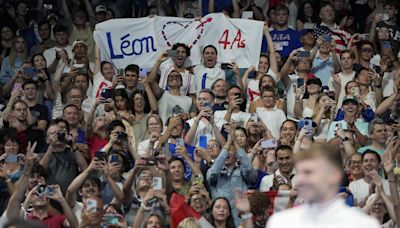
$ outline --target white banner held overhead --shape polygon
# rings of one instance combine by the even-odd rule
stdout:
[[[222,13],[206,15],[198,21],[191,19],[172,17],[161,17],[129,19],[112,19],[96,25],[94,33],[94,38],[101,53],[101,60],[111,61],[117,68],[124,68],[126,65],[134,63],[144,68],[151,68],[161,52],[171,48],[174,43],[184,43],[191,47],[191,56],[186,65],[196,65],[201,63],[201,56],[202,48],[210,44],[216,46],[218,51],[218,62],[222,63],[233,62],[237,62],[240,68],[245,68],[251,66],[258,66],[259,57],[263,33],[263,22],[244,19],[234,19],[226,18]]]

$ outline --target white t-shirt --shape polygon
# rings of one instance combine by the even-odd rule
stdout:
[[[279,169],[278,170],[277,169],[273,175],[267,175],[262,178],[260,185],[260,192],[265,192],[270,191],[270,190],[273,185],[273,181],[275,177],[276,176],[280,176],[283,178],[287,181],[292,183],[292,185],[294,184],[293,181],[295,177],[296,171],[295,173],[295,169],[292,170],[291,176],[293,175],[292,179],[291,180],[287,180],[287,178],[283,175],[281,173]]]
[[[394,71],[392,72],[385,72],[383,77],[382,81],[383,97],[388,97],[392,95],[394,91],[393,92],[394,83],[395,73]]]
[[[168,76],[174,68],[173,60],[169,59],[168,59],[160,65],[160,79],[159,84],[160,88],[164,89],[165,91],[167,88],[167,82]],[[185,72],[180,72],[180,73],[182,77],[182,84],[183,84],[180,90],[182,95],[187,95],[189,94],[190,86],[193,82],[192,81],[194,76],[187,70],[183,71]]]
[[[345,87],[347,83],[353,80],[355,75],[355,71],[353,71],[353,72],[349,74],[345,74],[342,72],[338,73],[341,83],[340,88],[341,86],[340,91],[338,99],[338,104],[342,104],[342,101],[346,94]],[[335,88],[335,83],[333,79],[333,77],[330,77],[328,82],[329,90],[331,91],[335,91],[335,95],[338,91]]]
[[[330,124],[330,120],[328,119],[321,119],[321,120],[315,135],[314,134],[314,139],[324,139],[326,140],[327,138]]]
[[[213,128],[211,124],[208,120],[206,121],[203,119],[199,121],[195,135],[192,139],[192,140],[189,144],[194,146],[196,147],[200,146],[199,143],[199,137],[202,136],[206,136],[208,141],[216,139]],[[194,123],[194,119],[191,119],[185,122],[188,123],[190,127],[192,127]]]
[[[83,203],[77,201],[76,200],[75,205],[73,209],[73,211],[77,219],[79,224],[81,223],[82,219],[82,213],[83,207]]]
[[[377,110],[376,109],[376,97],[375,92],[371,91],[369,91],[369,92],[363,99],[364,103],[365,103],[369,106],[370,106],[373,111]]]
[[[302,118],[310,117],[310,119],[313,115],[314,110],[311,108],[307,106],[307,100],[305,99],[302,100],[303,104]]]
[[[293,88],[294,86],[292,85],[296,85],[297,87],[297,79],[300,77],[296,74],[292,74],[287,77],[289,77],[289,81],[288,86],[286,89],[287,93],[287,116],[295,118],[294,110],[295,102],[295,91]]]
[[[269,219],[266,228],[280,228],[284,227],[299,228],[347,228],[351,227],[374,228],[381,228],[377,220],[354,208],[347,206],[341,198],[335,198],[330,202],[323,204],[314,205],[306,204],[276,213]]]
[[[105,79],[101,72],[98,72],[95,76],[94,74],[93,85],[92,96],[90,97],[96,98],[99,96],[100,96],[102,88],[112,88],[112,82]]]
[[[366,199],[369,195],[369,186],[370,184],[365,181],[364,178],[363,178],[356,181],[354,181],[349,184],[349,188],[355,199],[357,203],[359,203]],[[384,191],[386,195],[390,195],[390,191],[389,182],[385,179],[381,179],[382,181]]]
[[[190,108],[192,104],[192,100],[190,97],[186,96],[174,96],[169,93],[169,91],[165,91],[161,97],[158,101],[158,108],[160,117],[162,120],[164,124],[165,124],[167,120],[173,113],[173,108],[177,105],[179,105],[183,110],[186,114],[189,114]]]
[[[247,123],[251,116],[251,114],[249,113],[240,111],[240,112],[231,114],[231,119],[234,123],[238,123],[241,127],[245,127]],[[223,125],[227,123],[227,122],[224,118],[227,112],[227,110],[221,110],[219,111],[215,111],[214,115],[215,121],[216,124],[219,129],[221,129]]]
[[[274,109],[270,111],[263,107],[258,107],[256,110],[257,113],[262,122],[264,123],[271,132],[274,138],[279,139],[280,134],[280,130],[282,123],[286,120],[286,116],[284,112],[280,109],[274,108]]]
[[[73,54],[72,49],[74,48],[70,45],[67,46],[62,48],[56,47],[54,47],[47,49],[43,52],[43,56],[45,57],[47,66],[48,67],[53,63],[56,58],[56,51],[58,51],[62,49],[65,49],[67,53],[69,58],[72,59],[73,59]],[[59,66],[61,62],[60,60],[59,64]]]
[[[213,68],[207,68],[202,64],[195,66],[193,70],[194,72],[194,79],[190,86],[190,94],[196,94],[198,95],[201,90],[204,89],[211,89],[212,84],[217,80],[220,79],[226,80],[226,73],[220,67],[220,65],[217,65]]]
[[[246,111],[249,111],[249,109],[251,102],[252,102],[259,98],[261,94],[260,95],[259,86],[259,79],[255,80],[254,78],[250,78],[249,80],[248,78],[247,94],[247,100],[246,107]]]

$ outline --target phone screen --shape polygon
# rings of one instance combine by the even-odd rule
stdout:
[[[17,90],[22,89],[22,83],[14,83],[13,90],[13,91]]]
[[[10,154],[8,154],[5,159],[5,163],[19,163],[20,160],[18,155]]]
[[[205,149],[207,148],[207,136],[201,135],[199,138],[199,146]]]
[[[297,81],[297,88],[298,88],[304,85],[304,78],[298,78]]]
[[[153,177],[153,181],[152,185],[154,190],[162,190],[162,178],[160,177]]]

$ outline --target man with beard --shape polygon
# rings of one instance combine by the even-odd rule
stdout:
[[[343,169],[340,153],[336,148],[329,144],[324,144],[316,143],[309,149],[296,154],[295,157],[297,176],[297,186],[300,197],[306,202],[303,205],[276,213],[268,220],[267,228],[294,227],[302,228],[309,227],[352,227],[375,228],[380,227],[377,221],[357,210],[346,206],[343,200],[337,196],[343,175]]]
[[[228,105],[228,103],[226,99],[227,97],[227,85],[225,80],[223,79],[218,79],[212,84],[211,89],[215,97],[213,108],[213,111],[224,110],[226,110]]]
[[[380,119],[374,119],[373,121],[369,123],[368,131],[368,135],[369,135],[372,141],[370,145],[363,147],[358,150],[359,153],[363,153],[367,150],[371,150],[376,152],[380,155],[383,155],[384,151],[386,147],[386,141],[388,137],[388,126]]]
[[[278,170],[276,170],[274,174],[268,175],[264,177],[261,181],[260,187],[260,191],[263,192],[270,191],[270,190],[273,185],[274,180],[276,176],[279,176],[283,178],[287,183],[291,183],[294,178],[296,173],[294,167],[293,151],[291,147],[284,145],[280,145],[276,150],[276,158],[278,165]]]
[[[97,171],[102,171],[105,165],[105,161],[99,160],[95,156],[92,161],[89,165],[87,169],[85,170],[78,176],[72,181],[67,190],[66,195],[66,199],[68,203],[73,210],[77,219],[80,223],[82,219],[83,202],[84,202],[90,197],[98,197],[100,193],[101,184],[99,179],[93,174]],[[77,194],[82,197],[82,202],[77,202]],[[114,181],[110,178],[107,178],[107,181]]]
[[[189,90],[194,82],[193,81],[193,74],[188,71],[185,66],[185,62],[190,55],[190,48],[185,44],[181,43],[177,43],[172,46],[172,50],[176,51],[176,56],[169,56],[168,53],[163,53],[162,58],[161,57],[157,63],[160,70],[160,75],[159,86],[163,89],[168,90],[167,80],[169,73],[174,70],[179,72],[182,77],[183,84],[180,90],[182,95],[189,95]]]
[[[188,115],[192,106],[192,98],[189,97],[181,93],[181,88],[183,85],[183,78],[181,73],[173,69],[168,75],[167,80],[168,90],[164,90],[164,89],[160,87],[156,80],[159,63],[162,59],[166,58],[163,53],[153,67],[148,77],[148,81],[154,94],[158,101],[158,112],[163,123],[166,123],[167,119],[172,115],[182,114],[184,113]]]
[[[355,205],[362,208],[366,203],[368,196],[374,191],[377,184],[377,180],[381,179],[384,191],[386,195],[390,195],[389,183],[386,179],[382,179],[378,174],[379,166],[380,168],[381,159],[378,153],[374,151],[370,150],[366,150],[362,155],[362,170],[364,177],[356,181],[354,181],[349,184],[349,188],[354,197]]]
[[[365,145],[368,139],[367,137],[368,129],[368,123],[357,119],[359,109],[358,100],[355,96],[349,95],[344,97],[342,105],[342,109],[344,114],[344,119],[340,121],[335,121],[331,123],[328,132],[327,140],[328,142],[335,137],[336,132],[338,128],[346,130],[351,130],[355,132],[356,138],[361,145]]]

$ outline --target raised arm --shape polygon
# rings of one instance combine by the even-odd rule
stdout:
[[[180,145],[176,146],[176,153],[182,156],[186,162],[187,162],[189,166],[192,171],[193,174],[202,175],[202,173],[199,166],[195,165],[192,159],[189,157],[188,152],[184,146]]]
[[[208,13],[214,13],[215,11],[215,2],[214,1],[216,0],[209,0],[208,3]]]
[[[161,64],[168,59],[168,56],[166,52],[163,52],[159,57],[152,68],[148,77],[148,81],[150,84],[151,88],[154,93],[155,96],[158,97],[161,95],[161,89],[159,86],[157,78],[157,73]]]
[[[65,220],[64,223],[65,225],[69,224],[70,227],[78,227],[79,225],[79,223],[75,215],[70,206],[67,202],[68,201],[64,198],[59,185],[52,185],[52,187],[54,190],[54,195],[52,195],[46,196],[49,198],[57,201],[61,206],[63,210],[65,216],[68,223],[65,223]]]
[[[241,16],[241,14],[239,4],[237,0],[232,0],[233,12],[231,17],[234,18],[240,18]]]
[[[89,22],[92,28],[96,27],[95,26],[96,21],[95,20],[95,16],[92,6],[89,1],[90,0],[83,0],[84,4],[86,8],[86,11],[88,15]]]
[[[280,78],[280,79],[285,87],[286,89],[289,85],[289,75],[288,77],[289,72],[289,68],[292,63],[293,62],[295,57],[298,55],[299,51],[297,50],[293,50],[286,61],[281,70],[279,74]]]
[[[21,204],[23,201],[25,196],[25,192],[28,186],[29,182],[29,178],[31,175],[32,168],[35,162],[35,160],[37,156],[34,152],[34,151],[36,147],[36,142],[31,145],[31,142],[28,142],[27,152],[25,157],[24,166],[21,176],[16,184],[16,187],[8,202],[6,210],[6,217],[9,218],[13,216],[17,217],[20,213]]]
[[[65,22],[69,29],[72,30],[73,23],[72,18],[67,5],[66,0],[61,0],[61,5],[62,11],[64,15]]]
[[[243,88],[242,87],[243,92],[246,92],[248,87],[248,77],[250,73],[255,71],[255,66],[250,66],[245,72],[243,75],[242,80],[241,78],[242,82]]]
[[[142,80],[145,90],[146,91],[149,102],[150,103],[151,113],[158,113],[158,105],[157,100],[153,92],[152,87],[151,87],[149,82],[148,77],[144,77]]]
[[[268,23],[264,23],[264,30],[263,28],[264,35],[267,41],[268,48],[269,54],[269,60],[270,68],[275,74],[279,74],[278,65],[276,54],[275,47],[271,36],[270,35]]]
[[[117,174],[119,170],[119,165],[117,164],[106,164],[104,167],[104,176],[107,183],[108,183],[112,190],[114,194],[114,196],[117,200],[119,202],[123,202],[124,198],[124,194],[123,189],[120,188],[112,176]]]

